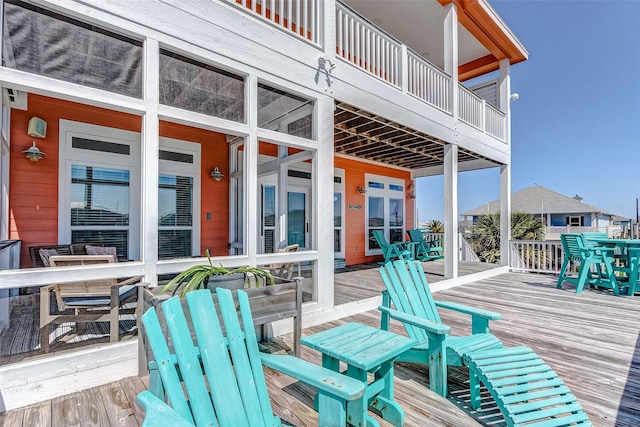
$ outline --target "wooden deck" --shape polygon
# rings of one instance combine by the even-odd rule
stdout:
[[[536,274],[511,273],[438,292],[435,298],[470,304],[502,313],[503,319],[492,323],[492,330],[507,346],[526,345],[534,349],[562,378],[576,396],[588,414],[594,426],[629,427],[640,425],[640,301],[638,297],[616,296],[607,291],[587,290],[580,295],[575,294],[573,287],[559,290],[555,288],[556,277]],[[134,402],[136,394],[145,388],[145,379],[134,377],[0,415],[0,426],[71,426],[75,425],[134,426],[141,425],[144,416]],[[467,375],[464,368],[450,369],[450,394],[446,400],[428,391],[425,366],[396,363],[395,382],[397,399],[406,411],[406,426],[443,426],[504,425],[490,397],[485,395],[481,413],[471,412],[468,405]],[[313,390],[267,369],[267,378],[275,412],[285,420],[297,426],[315,425],[315,413],[311,410]],[[303,330],[305,334],[311,334],[347,321],[355,321],[378,326],[379,314],[373,311]],[[443,321],[452,326],[454,334],[469,332],[468,318],[442,311]],[[319,353],[303,348],[303,358],[319,363]],[[401,326],[394,324],[394,331],[402,333]],[[364,283],[364,272],[358,273]],[[285,343],[291,337],[281,337]],[[337,275],[336,282],[343,280]]]

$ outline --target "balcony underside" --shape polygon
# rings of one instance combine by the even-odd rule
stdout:
[[[446,142],[438,138],[413,129],[375,114],[342,102],[337,102],[334,117],[334,151],[339,154],[356,157],[371,161],[380,162],[402,168],[413,169],[442,166],[444,162],[444,148]],[[462,163],[480,160],[490,162],[488,158],[461,148],[458,152],[458,162]]]

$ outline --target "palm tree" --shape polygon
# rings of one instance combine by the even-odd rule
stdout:
[[[441,220],[433,219],[426,224],[426,228],[430,231],[428,232],[437,233],[443,233],[444,231],[444,225]]]
[[[500,258],[500,214],[486,214],[479,217],[471,232],[472,247],[482,262],[497,263]],[[511,217],[511,238],[515,240],[541,240],[544,238],[545,226],[541,219],[537,218],[530,214],[519,212],[512,212]]]

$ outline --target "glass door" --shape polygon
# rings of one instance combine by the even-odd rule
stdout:
[[[309,188],[303,188],[289,187],[290,191],[287,192],[287,245],[295,244],[299,244],[299,249],[310,249],[309,228],[309,221],[308,217],[309,209]]]

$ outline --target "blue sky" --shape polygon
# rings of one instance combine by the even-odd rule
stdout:
[[[605,211],[631,218],[636,216],[636,199],[640,192],[640,0],[488,0],[529,52],[529,59],[511,67],[511,91],[520,95],[519,100],[512,103],[512,192],[531,186],[540,185],[568,196],[581,195],[585,202],[599,207]],[[460,173],[458,186],[459,202],[458,209],[461,213],[499,198],[499,170],[494,169]],[[443,177],[419,178],[416,184],[419,220],[443,219]]]

